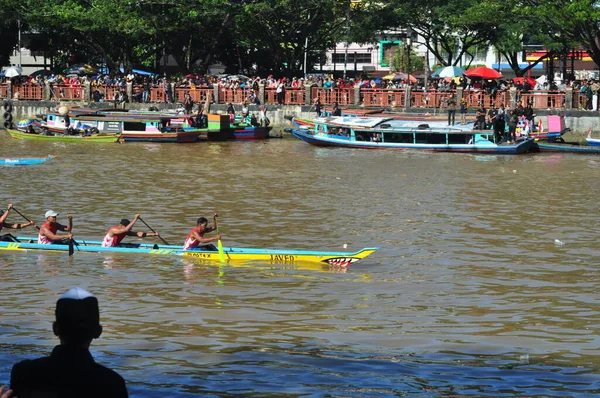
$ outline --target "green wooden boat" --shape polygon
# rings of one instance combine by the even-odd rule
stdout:
[[[10,134],[12,138],[21,139],[28,139],[42,141],[74,142],[104,143],[111,142],[117,142],[120,134],[99,134],[87,136],[73,135],[51,135],[35,134],[9,129],[5,130]]]

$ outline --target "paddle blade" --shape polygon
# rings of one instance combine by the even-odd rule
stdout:
[[[220,260],[223,264],[225,261],[225,256],[223,247],[222,242],[219,238],[218,243],[218,248],[220,259]]]
[[[69,256],[72,256],[74,253],[74,243],[73,239],[69,239],[69,249],[68,247]]]

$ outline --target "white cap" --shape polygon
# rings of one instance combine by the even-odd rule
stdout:
[[[52,210],[48,210],[45,214],[45,218],[51,217],[55,217],[59,215],[59,213],[57,213]]]
[[[87,298],[94,297],[91,293],[79,287],[76,287],[72,288],[61,296],[60,296],[59,300],[62,299],[69,299],[82,300]]]

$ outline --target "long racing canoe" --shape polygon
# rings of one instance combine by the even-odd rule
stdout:
[[[374,253],[379,248],[367,248],[354,252],[332,252],[297,250],[223,247],[226,261],[257,261],[275,264],[320,263],[335,266],[346,267]],[[218,251],[200,249],[184,250],[182,246],[141,243],[128,243],[122,246],[110,247],[102,247],[100,241],[81,240],[77,239],[74,252],[115,253],[135,253],[159,255],[172,255],[211,261],[220,261],[220,256]],[[37,244],[37,238],[18,236],[19,242],[0,242],[0,250],[15,251],[31,251],[68,252],[70,246],[55,244]]]

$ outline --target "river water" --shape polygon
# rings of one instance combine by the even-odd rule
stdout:
[[[56,298],[72,286],[82,286],[99,297],[104,334],[91,347],[97,361],[118,371],[127,381],[130,394],[137,397],[253,396],[354,397],[423,396],[590,396],[600,393],[600,269],[598,206],[600,156],[566,155],[488,156],[317,148],[289,137],[267,141],[183,144],[60,144],[12,140],[0,131],[0,157],[59,155],[56,159],[38,166],[2,167],[1,207],[10,203],[40,224],[47,209],[74,216],[74,237],[101,239],[107,228],[137,212],[168,241],[181,244],[197,217],[219,212],[224,244],[234,246],[336,250],[378,246],[380,251],[347,269],[264,264],[210,264],[173,257],[75,253],[72,258],[59,254],[0,252],[0,382],[8,383],[14,362],[47,354],[57,341],[50,330]],[[8,221],[20,221],[14,212]]]

